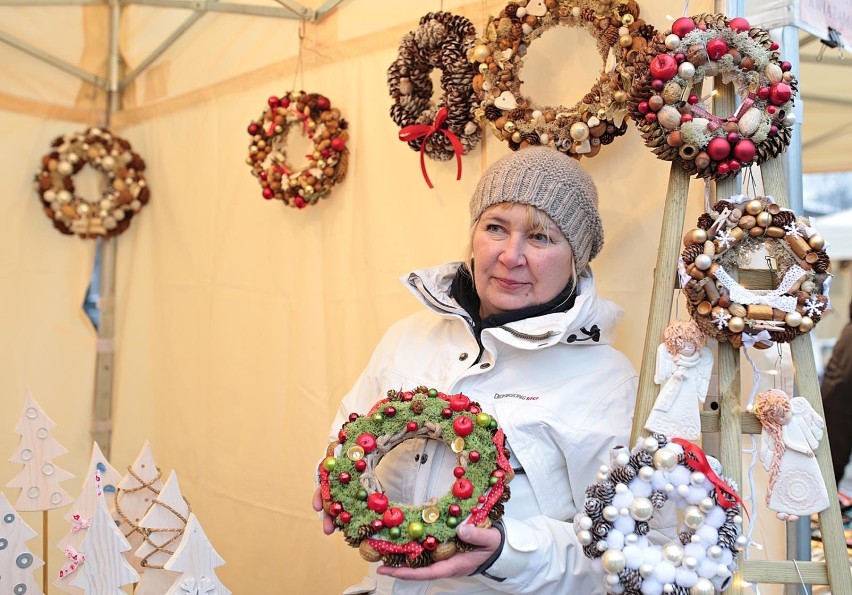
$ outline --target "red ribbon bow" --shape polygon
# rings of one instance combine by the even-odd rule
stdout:
[[[430,126],[425,124],[415,124],[404,127],[399,131],[399,139],[404,142],[411,142],[422,138],[420,149],[420,153],[421,171],[430,190],[433,186],[428,175],[425,164],[425,146],[430,136],[436,133],[442,133],[449,139],[453,147],[457,162],[457,180],[460,180],[462,171],[461,157],[463,149],[459,140],[453,132],[445,128],[441,128],[445,121],[448,115],[447,107],[443,107],[438,110],[434,123]]]
[[[682,446],[685,452],[686,458],[686,466],[692,470],[702,472],[715,487],[718,503],[724,508],[730,508],[739,503],[748,516],[748,513],[742,500],[730,486],[716,474],[710,465],[703,450],[696,445],[681,438],[672,438],[672,442],[676,443]]]

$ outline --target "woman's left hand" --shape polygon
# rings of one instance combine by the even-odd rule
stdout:
[[[447,559],[422,568],[394,567],[383,565],[377,568],[378,574],[406,580],[431,580],[443,578],[469,576],[488,560],[500,545],[501,541],[500,532],[494,528],[484,529],[462,524],[457,530],[457,536],[466,542],[477,547],[471,552],[458,553]]]

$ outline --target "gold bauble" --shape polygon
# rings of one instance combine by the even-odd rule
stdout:
[[[819,234],[815,234],[808,238],[808,243],[810,247],[814,250],[819,251],[823,249],[825,245],[825,241],[823,237]]]
[[[744,319],[740,317],[734,315],[728,322],[728,327],[731,332],[738,333],[743,332],[745,325]]]
[[[745,206],[745,211],[750,215],[755,216],[763,210],[763,205],[759,200],[755,199],[747,202]]]

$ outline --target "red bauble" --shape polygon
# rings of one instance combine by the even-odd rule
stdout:
[[[395,527],[401,525],[405,519],[404,513],[399,508],[393,507],[385,511],[382,517],[382,520],[385,526],[390,527]]]
[[[341,483],[346,484],[350,483],[351,478],[351,474],[347,472],[342,472],[338,475],[338,479]]]
[[[729,21],[729,27],[733,30],[737,32],[748,32],[751,27],[749,22],[745,18],[741,17],[735,17]]]
[[[465,474],[465,470],[462,466],[458,466],[454,468],[454,475],[456,478],[460,478],[464,476]]]
[[[741,163],[734,159],[732,159],[727,162],[731,171],[736,172],[740,170],[741,168]]]
[[[334,150],[339,152],[345,150],[345,140],[340,137],[336,137],[331,140],[331,148]]]
[[[255,123],[253,123],[249,125],[247,130],[249,134],[253,136],[259,133],[260,127]]]
[[[686,17],[682,17],[677,19],[673,22],[671,31],[679,37],[683,38],[690,32],[696,28],[696,23],[690,18]]]
[[[268,99],[268,104],[271,108],[275,109],[279,106],[280,102],[279,98],[275,96],[270,96]]]
[[[409,432],[415,432],[418,430],[419,426],[417,422],[415,421],[411,421],[407,423],[406,427]]]
[[[706,151],[710,158],[716,161],[720,161],[726,158],[730,153],[731,149],[731,145],[725,138],[719,137],[715,137],[708,143]]]
[[[757,92],[758,97],[762,99],[766,99],[769,97],[770,91],[769,87],[760,87]]]
[[[428,551],[435,551],[439,544],[438,539],[430,535],[425,538],[422,543],[424,549]]]
[[[347,438],[347,434],[345,430],[341,429],[338,433],[338,440],[341,444],[345,442]]]
[[[742,163],[750,163],[754,158],[756,154],[756,147],[752,141],[747,139],[741,139],[734,147],[733,152],[733,156]]]
[[[367,463],[364,459],[360,459],[356,461],[355,460],[354,466],[357,471],[361,472],[365,471],[367,467]]]
[[[479,461],[481,456],[482,455],[478,452],[480,451],[473,450],[469,452],[468,457],[471,462],[475,463]]]
[[[351,515],[348,511],[344,511],[340,513],[339,517],[340,521],[344,524],[347,524],[351,522]]]
[[[450,396],[449,401],[449,405],[452,410],[456,412],[461,412],[466,410],[470,404],[470,399],[466,396],[461,394],[458,394]]]
[[[369,433],[363,433],[356,438],[356,443],[363,448],[365,453],[368,454],[372,452],[376,447],[376,437]]]
[[[273,198],[274,196],[274,192],[269,188],[264,188],[262,192],[262,194],[263,198],[268,200]]]
[[[444,407],[441,412],[441,416],[446,419],[447,419],[451,418],[453,414],[452,410],[448,407]]]
[[[668,54],[659,54],[651,60],[650,67],[650,73],[654,78],[665,82],[672,79],[677,74],[678,66],[676,59],[672,56]]]
[[[384,528],[384,524],[381,519],[374,519],[370,524],[371,529],[375,532],[379,532],[380,531]]]
[[[307,206],[307,202],[301,197],[297,196],[294,200],[294,205],[298,208],[303,208]]]
[[[649,105],[647,101],[642,101],[638,103],[637,107],[637,111],[642,114],[647,114],[650,110]]]
[[[779,106],[788,102],[792,96],[792,90],[790,86],[783,82],[773,83],[770,88],[769,99],[772,104]]]
[[[457,517],[461,515],[461,507],[457,504],[451,504],[448,508],[448,513],[452,516]]]
[[[727,163],[723,162],[724,163],[720,163],[717,167],[717,172],[722,175],[729,173],[730,169],[729,165]]]
[[[336,518],[343,510],[343,505],[339,502],[334,502],[330,504],[328,513],[332,518]]]
[[[479,414],[482,410],[477,406],[472,404],[468,407],[468,411],[471,413],[475,415]]]
[[[396,411],[395,407],[391,406],[389,406],[385,408],[384,413],[386,416],[391,418],[395,416],[397,411]]]
[[[711,60],[718,60],[727,54],[729,48],[726,42],[719,38],[714,38],[708,41],[706,48],[708,55]]]
[[[681,123],[692,122],[693,118],[692,114],[682,114],[681,117]]]
[[[462,499],[466,499],[472,496],[474,489],[472,482],[465,478],[461,478],[454,483],[452,488],[453,494],[456,498]]]
[[[469,417],[462,415],[453,420],[453,431],[459,436],[463,438],[471,434],[474,428],[474,423]]]
[[[648,123],[653,123],[657,121],[657,115],[658,114],[651,112],[644,115],[644,120]]]
[[[367,503],[367,508],[370,510],[380,514],[384,513],[388,508],[389,504],[389,499],[384,493],[378,492],[374,492],[368,496]]]
[[[328,110],[330,107],[330,101],[327,97],[323,96],[319,96],[316,101],[316,107],[321,110]]]
[[[360,417],[358,413],[352,412],[354,413],[350,413],[348,417],[349,421],[352,422],[356,420]]]

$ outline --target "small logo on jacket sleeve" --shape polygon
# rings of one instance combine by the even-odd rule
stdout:
[[[519,394],[513,393],[507,393],[505,394],[496,394],[494,397],[495,400],[506,398],[512,398],[525,401],[532,401],[540,399],[538,396],[527,396]]]

